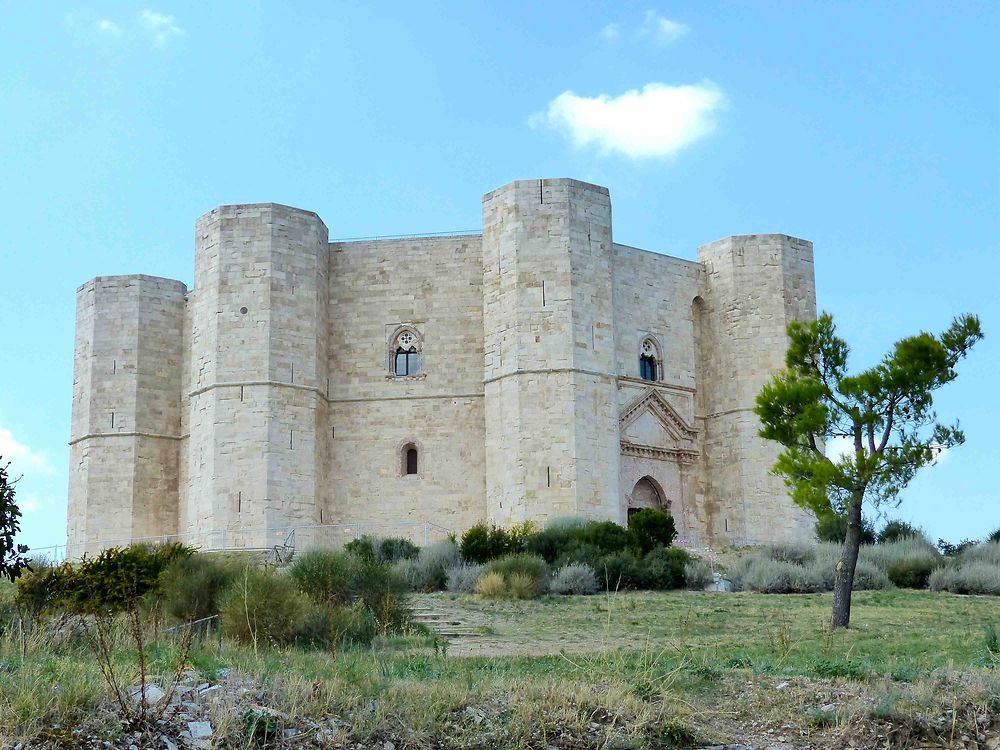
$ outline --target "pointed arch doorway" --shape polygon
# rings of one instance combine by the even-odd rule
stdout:
[[[656,480],[647,475],[639,479],[634,486],[628,497],[627,517],[629,518],[640,510],[648,508],[669,512],[669,505],[662,488]]]

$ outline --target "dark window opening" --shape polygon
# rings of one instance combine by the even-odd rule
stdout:
[[[417,374],[420,369],[419,352],[415,351],[406,351],[401,348],[397,350],[395,357],[395,366],[394,371],[397,376],[405,376]]]
[[[650,381],[656,381],[656,361],[655,357],[647,355],[642,355],[640,358],[640,376],[643,380]]]
[[[406,468],[406,475],[416,475],[418,472],[418,452],[416,448],[411,447],[406,450],[405,460]]]

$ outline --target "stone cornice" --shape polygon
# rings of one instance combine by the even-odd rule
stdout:
[[[626,455],[665,461],[674,461],[680,463],[689,464],[697,460],[699,454],[697,450],[682,448],[664,448],[633,443],[623,440],[620,443],[622,455]]]

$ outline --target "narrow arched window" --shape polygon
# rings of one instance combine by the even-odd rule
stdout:
[[[421,356],[421,342],[416,332],[408,328],[404,328],[396,334],[390,346],[390,374],[400,377],[412,376],[419,373],[422,367]]]
[[[657,347],[650,338],[645,338],[640,349],[639,370],[641,379],[648,381],[655,381],[659,380],[658,373],[660,366]]]
[[[418,474],[418,452],[416,448],[411,446],[405,450],[405,473],[408,475],[414,475]]]

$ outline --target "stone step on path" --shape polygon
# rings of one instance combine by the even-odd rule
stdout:
[[[419,607],[413,609],[413,620],[423,625],[439,636],[450,640],[460,638],[476,637],[482,634],[473,627],[466,625],[463,622],[431,608]]]

